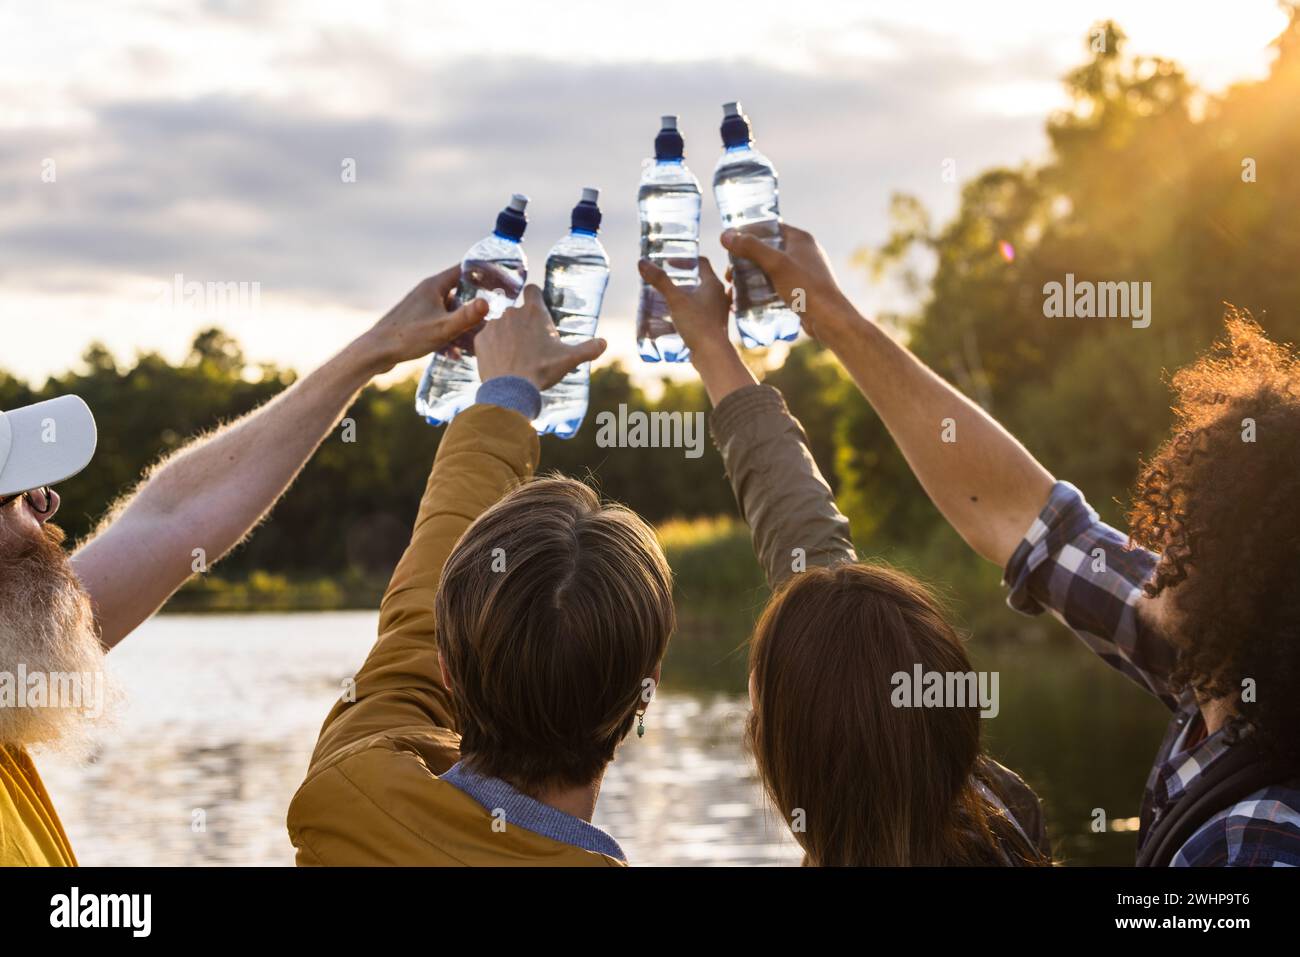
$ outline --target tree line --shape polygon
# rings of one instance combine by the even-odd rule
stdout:
[[[1291,24],[1274,42],[1276,55],[1267,76],[1211,96],[1195,88],[1177,64],[1159,57],[1131,55],[1116,23],[1099,24],[1089,36],[1087,61],[1064,78],[1071,106],[1047,118],[1050,153],[1042,162],[985,170],[962,184],[957,215],[937,226],[914,196],[892,197],[893,230],[884,244],[858,252],[855,266],[900,278],[919,294],[913,312],[876,317],[902,334],[920,357],[1000,418],[1054,473],[1079,485],[1108,519],[1118,522],[1140,457],[1151,452],[1170,424],[1165,374],[1207,348],[1220,331],[1225,301],[1250,309],[1274,338],[1293,342],[1300,331],[1300,179],[1294,171],[1300,136],[1293,109],[1300,91],[1300,17],[1290,4]],[[229,578],[266,570],[292,577],[387,573],[404,546],[442,429],[431,429],[414,413],[414,380],[367,388],[349,411],[356,441],[329,438],[267,524],[222,567]],[[0,409],[72,391],[86,399],[102,423],[94,466],[63,485],[62,523],[74,537],[84,535],[146,467],[196,434],[259,406],[295,379],[290,369],[248,363],[237,342],[216,328],[198,334],[187,357],[175,365],[149,352],[123,364],[98,343],[87,348],[80,367],[33,386],[0,371]],[[832,356],[807,339],[791,348],[780,366],[764,372],[804,423],[814,456],[834,487],[865,553],[940,553],[926,571],[942,578],[944,562],[967,562],[880,424]],[[600,447],[595,420],[600,411],[707,412],[707,399],[697,382],[668,382],[652,397],[617,363],[594,369],[588,418],[577,438],[543,440],[542,467],[588,480],[651,520],[735,514],[719,455],[708,441],[697,459],[677,449]],[[1148,326],[1113,318],[1070,318],[1043,307],[1047,288],[1070,282],[1148,283]]]

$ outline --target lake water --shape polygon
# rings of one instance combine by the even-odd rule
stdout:
[[[109,656],[129,699],[114,728],[103,735],[92,763],[77,766],[54,755],[38,756],[38,764],[82,865],[291,865],[294,853],[283,824],[288,802],[304,776],[320,724],[340,692],[342,680],[356,673],[375,638],[377,614],[370,611],[268,615],[163,615],[151,619]],[[595,822],[613,834],[636,864],[797,864],[799,853],[784,826],[767,813],[751,767],[738,742],[748,702],[729,694],[679,695],[664,691],[649,712],[645,737],[631,736],[607,776]],[[205,828],[191,826],[201,810]]]
[[[294,854],[283,825],[288,802],[303,777],[319,726],[346,678],[356,673],[374,639],[377,616],[373,611],[262,615],[164,615],[150,620],[109,656],[129,699],[114,728],[103,733],[91,762],[78,765],[54,755],[38,756],[38,764],[83,865],[290,865]],[[801,857],[783,822],[767,807],[740,741],[746,712],[743,663],[732,640],[679,633],[664,669],[664,684],[648,716],[645,738],[629,737],[606,778],[595,821],[615,836],[636,865],[794,865]],[[997,669],[1001,676],[1002,714],[985,725],[995,755],[1024,775],[1042,796],[1059,853],[1071,863],[1132,863],[1134,838],[1121,827],[1096,834],[1090,826],[1099,808],[1112,820],[1136,815],[1142,783],[1164,721],[1159,709],[1064,637],[1044,648],[972,649],[977,668]]]

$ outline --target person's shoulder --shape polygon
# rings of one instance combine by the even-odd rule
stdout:
[[[459,736],[447,729],[400,728],[373,734],[316,759],[291,800],[285,820],[293,844],[312,858],[302,863],[399,863],[383,855],[396,846],[405,854],[422,843],[399,839],[437,803],[430,798],[442,792],[437,777],[459,757]],[[438,856],[425,854],[424,863],[434,863]]]
[[[336,749],[320,748],[291,803],[290,820],[319,808],[333,806],[339,792],[372,793],[399,793],[398,782],[406,782],[417,794],[423,784],[434,779],[458,760],[460,737],[455,731],[443,728],[412,727],[380,730]]]
[[[1050,843],[1046,829],[1046,824],[1040,800],[1032,788],[1018,773],[985,755],[981,763],[982,776],[1033,844],[1045,854],[1050,854]]]
[[[1271,866],[1300,867],[1300,784],[1290,782],[1260,789],[1212,816],[1191,836],[1175,856],[1173,866],[1214,867],[1266,867]]]

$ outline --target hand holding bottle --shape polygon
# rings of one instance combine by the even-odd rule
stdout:
[[[764,271],[783,300],[800,318],[804,331],[829,345],[838,333],[864,320],[841,290],[822,248],[810,233],[783,223],[782,229],[783,248],[778,249],[752,235],[733,230],[722,233],[721,243],[732,255],[751,260]]]
[[[724,151],[714,171],[713,182],[715,197],[724,227],[738,230],[778,249],[782,242],[777,171],[771,162],[754,147],[749,121],[737,101],[724,104],[724,117],[721,127]],[[739,336],[746,347],[762,347],[798,338],[799,320],[783,303],[772,282],[755,260],[732,253],[731,258],[734,308]]]
[[[675,114],[661,117],[661,129],[655,140],[655,157],[644,166],[638,193],[638,207],[641,226],[641,258],[648,259],[667,272],[674,285],[693,287],[699,283],[698,256],[701,198],[698,181],[684,163],[685,147]],[[688,358],[681,335],[673,326],[666,301],[653,286],[643,283],[637,315],[637,341],[642,360],[648,362],[681,362]]]
[[[727,394],[757,382],[727,335],[731,297],[705,256],[699,259],[700,280],[698,286],[677,286],[665,271],[646,259],[640,260],[639,269],[643,280],[660,293],[665,299],[675,327],[690,351],[690,360],[699,373],[711,401],[716,406]]]
[[[355,341],[352,348],[359,350],[367,358],[367,366],[372,375],[384,374],[400,362],[421,357],[446,346],[479,324],[487,314],[487,304],[478,299],[456,307],[452,295],[459,281],[460,271],[458,264],[422,281],[372,327]]]
[[[527,223],[525,213],[528,197],[515,193],[506,207],[497,215],[494,231],[477,242],[467,252],[461,261],[456,299],[463,304],[477,299],[485,301],[486,311],[479,318],[493,319],[516,300],[527,276],[527,261],[521,242]],[[474,354],[473,335],[465,335],[433,354],[417,389],[415,408],[431,425],[445,424],[474,402],[480,380]]]
[[[562,341],[539,288],[531,284],[524,288],[522,304],[505,310],[499,318],[486,323],[476,336],[475,347],[479,374],[483,382],[501,376],[514,376],[526,379],[540,391],[549,388],[582,363],[593,360],[604,352],[606,344],[603,339],[595,338],[570,345]]]
[[[570,344],[594,337],[610,272],[608,256],[597,236],[602,218],[598,204],[599,190],[593,187],[585,187],[580,202],[572,209],[569,232],[552,247],[546,261],[544,297],[559,335]],[[533,423],[539,434],[552,434],[563,439],[572,438],[578,431],[587,409],[590,387],[590,368],[583,363],[543,393],[541,410]]]

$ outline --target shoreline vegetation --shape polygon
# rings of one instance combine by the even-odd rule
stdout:
[[[378,610],[389,575],[350,569],[340,575],[297,577],[256,569],[244,575],[225,577],[219,569],[192,577],[166,604],[161,613],[251,613],[357,610]],[[670,520],[656,529],[677,578],[679,596],[689,608],[720,610],[734,604],[737,596],[753,592],[757,609],[766,597],[766,589],[751,548],[748,529],[734,517],[722,517]]]
[[[735,516],[721,515],[713,517],[674,519],[659,524],[655,529],[674,573],[676,596],[684,633],[693,633],[692,623],[726,624],[724,630],[742,642],[770,594],[752,548],[749,529]],[[225,576],[220,569],[192,577],[162,608],[163,614],[303,612],[308,611],[378,610],[390,572],[352,568],[339,575],[292,576],[260,569],[244,574]],[[944,582],[930,581],[968,631],[998,642],[1039,640],[1045,631],[1038,620],[1017,615],[1006,608],[998,570],[962,550],[952,531],[942,527],[915,547],[873,549],[858,541],[859,560],[888,563],[927,581],[926,567],[935,567],[935,557],[943,556]]]
[[[770,593],[756,559],[747,526],[734,515],[670,520],[655,528],[674,574],[678,627],[669,649],[669,662],[677,676],[676,683],[694,691],[744,690],[747,680],[747,639]],[[951,530],[944,525],[905,549],[886,545],[874,549],[861,539],[857,543],[859,560],[893,565],[929,583],[963,633],[970,638],[972,655],[982,648],[1000,653],[1027,652],[1050,643],[1069,643],[1048,616],[1033,618],[1017,614],[1006,605],[999,570],[970,553]],[[221,568],[192,578],[165,604],[160,614],[262,614],[378,610],[391,571],[350,569],[342,574],[298,577],[257,569],[243,575],[222,576]],[[931,574],[934,568],[942,569],[942,579]]]

